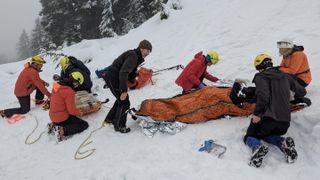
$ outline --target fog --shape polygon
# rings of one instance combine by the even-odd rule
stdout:
[[[41,9],[41,5],[39,0],[0,0],[0,21],[1,25],[0,32],[0,64],[6,61],[12,62],[17,60],[16,57],[16,45],[21,34],[24,28],[28,33],[33,29],[35,20],[39,15]]]

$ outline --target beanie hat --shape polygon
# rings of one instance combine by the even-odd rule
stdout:
[[[280,48],[293,48],[294,46],[292,39],[288,38],[285,38],[277,42],[277,47]]]
[[[147,40],[142,40],[139,44],[138,48],[139,47],[141,49],[146,49],[150,50],[151,53],[152,49],[152,44]]]

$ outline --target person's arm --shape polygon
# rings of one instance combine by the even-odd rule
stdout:
[[[256,86],[256,88],[255,93],[257,98],[255,110],[254,109],[253,115],[261,117],[259,116],[264,113],[267,106],[269,102],[270,96],[269,86],[268,81],[263,78],[256,76],[254,82]]]
[[[209,80],[210,81],[215,82],[219,80],[220,79],[212,75],[206,71],[205,74],[205,78]]]
[[[128,81],[128,77],[129,73],[133,71],[137,64],[137,57],[133,56],[135,55],[131,55],[127,57],[127,58],[124,62],[119,72],[119,88],[121,92],[126,92],[128,91],[128,87],[127,83]]]
[[[39,73],[33,73],[29,76],[31,76],[31,80],[36,87],[44,94],[48,97],[52,96],[51,95],[50,92],[46,89],[44,81],[41,79],[40,78]]]
[[[75,92],[71,90],[65,94],[66,107],[69,114],[77,116],[82,116],[82,112],[78,109],[76,108],[75,99]]]
[[[202,83],[196,75],[199,70],[201,69],[201,65],[199,61],[194,61],[190,62],[192,63],[189,69],[188,77],[187,77],[190,82],[192,82],[193,85],[200,85],[198,84]]]

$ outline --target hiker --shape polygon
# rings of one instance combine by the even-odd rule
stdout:
[[[52,93],[50,105],[49,115],[52,122],[49,126],[49,132],[53,131],[53,128],[57,133],[57,140],[60,141],[64,140],[67,137],[74,134],[79,133],[85,130],[89,126],[87,122],[77,117],[77,116],[81,116],[84,114],[80,110],[76,108],[75,95],[76,93],[74,89],[81,85],[84,81],[82,74],[78,72],[72,72],[68,78],[61,79],[60,81],[54,83]]]
[[[305,47],[295,45],[291,39],[285,39],[277,42],[277,47],[279,48],[279,52],[281,56],[283,56],[282,62],[281,62],[280,66],[280,70],[285,73],[291,74],[298,83],[304,87],[307,87],[310,83],[312,79],[307,56],[306,55],[303,51]]]
[[[116,100],[113,106],[110,110],[105,119],[105,123],[113,123],[115,131],[122,133],[126,133],[130,132],[130,128],[126,128],[127,114],[130,107],[130,102],[128,92],[128,80],[130,81],[135,78],[138,66],[144,62],[144,58],[148,56],[152,52],[152,47],[151,43],[147,40],[142,40],[136,49],[126,51],[113,61],[113,63],[108,67],[107,74],[104,79],[112,94],[115,96]]]
[[[20,105],[20,108],[16,108],[1,110],[0,113],[2,117],[7,117],[9,118],[15,114],[25,114],[29,112],[30,110],[30,94],[35,90],[36,90],[35,101],[35,105],[39,105],[44,103],[44,95],[46,95],[49,99],[51,95],[50,92],[45,88],[49,86],[49,84],[40,78],[39,74],[42,70],[42,65],[46,63],[44,59],[39,55],[37,55],[32,57],[30,62],[26,63],[16,82],[15,87],[14,93],[18,100]]]
[[[60,76],[56,74],[54,75],[53,79],[57,81],[61,79],[67,78],[67,80],[72,72],[77,72],[81,73],[84,78],[84,80],[83,84],[80,85],[75,88],[75,91],[80,91],[84,90],[90,93],[91,93],[91,89],[93,85],[93,84],[90,77],[91,73],[89,69],[84,65],[82,61],[76,59],[76,58],[72,56],[66,57],[68,56],[62,56],[60,59],[60,60],[59,64],[61,68],[61,72]]]
[[[283,152],[288,163],[292,163],[297,160],[298,155],[295,149],[295,144],[293,138],[289,137],[282,137],[287,131],[290,125],[290,119],[291,121],[289,104],[290,96],[290,90],[294,92],[297,97],[303,97],[306,93],[306,89],[302,86],[289,75],[281,72],[278,68],[274,67],[270,56],[266,54],[260,54],[255,58],[254,63],[255,68],[259,71],[253,78],[253,82],[256,86],[255,94],[256,96],[256,105],[251,121],[244,139],[245,144],[251,148],[253,153],[249,164],[255,167],[260,167],[263,159],[268,152],[268,146],[262,144],[260,140],[263,140],[278,147]]]
[[[203,82],[204,77],[210,81],[215,82],[219,80],[217,77],[213,76],[209,73],[205,70],[207,70],[207,66],[216,65],[219,60],[219,56],[217,52],[215,51],[210,51],[206,54],[208,55],[203,55],[202,51],[198,53],[197,53],[192,61],[187,65],[179,76],[176,80],[175,83],[183,88],[183,94],[193,89],[204,88],[202,87],[206,86]]]

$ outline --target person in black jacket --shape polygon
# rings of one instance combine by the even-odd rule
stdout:
[[[110,89],[112,93],[116,98],[113,106],[107,115],[105,119],[105,123],[113,123],[115,131],[123,133],[128,133],[131,129],[126,127],[127,115],[128,111],[130,107],[130,103],[128,93],[128,81],[135,79],[138,66],[144,62],[144,58],[148,56],[152,50],[152,44],[147,40],[142,40],[139,44],[138,48],[131,50],[126,51],[113,61],[113,62],[108,68],[107,75],[103,77],[107,85]]]
[[[303,97],[306,93],[306,89],[302,86],[289,75],[281,72],[277,67],[273,67],[272,60],[270,56],[266,54],[259,54],[254,61],[254,65],[259,72],[254,76],[253,82],[256,86],[255,94],[256,98],[256,105],[251,121],[244,139],[245,144],[252,148],[253,153],[249,164],[255,167],[260,167],[263,159],[268,151],[268,147],[259,141],[263,140],[278,147],[285,155],[287,162],[290,163],[294,162],[298,156],[293,139],[290,137],[282,137],[287,131],[290,125],[290,90],[294,92],[297,97]]]
[[[91,93],[91,89],[93,85],[93,84],[90,77],[91,73],[89,69],[85,66],[83,62],[79,60],[72,56],[66,57],[68,56],[62,56],[59,63],[61,68],[61,71],[60,76],[56,74],[53,77],[53,79],[57,81],[59,80],[68,79],[71,73],[76,72],[77,72],[81,73],[84,78],[84,80],[83,84],[82,84],[76,88],[75,87],[75,91],[80,91],[84,90],[90,93]]]

